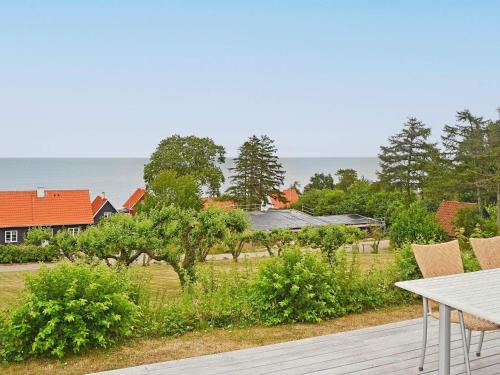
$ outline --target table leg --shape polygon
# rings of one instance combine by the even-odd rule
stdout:
[[[439,375],[450,375],[450,347],[451,335],[450,312],[450,307],[446,305],[440,303],[439,306]]]

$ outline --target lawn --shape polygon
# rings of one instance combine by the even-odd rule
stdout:
[[[272,327],[256,326],[228,329],[213,329],[190,333],[175,337],[154,337],[133,339],[106,350],[94,350],[78,355],[69,356],[62,360],[52,359],[33,359],[23,363],[0,367],[2,375],[26,374],[30,375],[47,374],[56,375],[79,374],[177,359],[222,352],[328,334],[418,317],[421,313],[419,305],[407,305],[381,309],[342,317],[315,324],[289,324]],[[159,301],[164,297],[173,298],[179,295],[180,288],[177,276],[169,266],[162,264],[153,264],[147,267],[135,266],[139,272],[147,272],[150,276],[154,300]],[[38,271],[0,273],[0,309],[11,307],[18,301],[23,288],[23,278]],[[209,261],[200,267],[213,267],[219,271],[244,270],[255,273],[261,263],[268,259],[262,258],[251,258],[236,263],[231,260]],[[363,269],[374,267],[383,267],[393,260],[392,253],[382,254],[360,254],[360,262]]]
[[[163,264],[152,264],[146,267],[137,265],[140,271],[147,272],[151,278],[151,289],[153,300],[160,300],[166,297],[175,297],[179,295],[180,291],[180,286],[177,275],[170,266]],[[0,310],[10,307],[18,301],[20,294],[24,288],[24,279],[27,275],[36,273],[38,271],[24,271],[22,272],[0,272]],[[199,267],[214,267],[216,270],[229,272],[234,269],[245,270],[255,273],[259,265],[269,258],[247,258],[236,263],[230,259],[224,260],[208,261]],[[359,254],[361,268],[366,270],[372,267],[383,267],[393,261],[393,253],[383,253],[381,254]]]

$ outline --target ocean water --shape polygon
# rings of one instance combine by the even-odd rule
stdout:
[[[93,197],[103,192],[118,209],[123,203],[136,188],[144,185],[143,178],[143,166],[149,160],[145,158],[0,158],[0,190],[32,190],[38,186],[42,186],[48,189],[89,189]],[[371,180],[375,179],[378,162],[378,158],[339,158],[282,158],[281,162],[286,172],[285,186],[289,186],[294,181],[298,181],[303,187],[309,180],[310,176],[317,172],[330,173],[334,174],[339,168],[351,168],[357,171],[358,175]],[[229,185],[230,169],[233,165],[233,159],[228,159],[222,168],[226,177],[226,182],[223,187],[224,191]]]

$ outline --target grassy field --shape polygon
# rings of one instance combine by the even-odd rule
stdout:
[[[0,374],[5,375],[23,374],[30,375],[48,374],[55,375],[82,374],[105,370],[216,353],[281,342],[382,324],[418,317],[421,313],[419,304],[407,306],[393,307],[351,315],[315,324],[291,324],[272,327],[257,326],[229,329],[213,329],[200,332],[194,332],[176,337],[164,337],[142,338],[130,340],[107,350],[95,350],[79,355],[69,356],[62,360],[52,359],[34,359],[23,363],[0,367]],[[160,300],[166,296],[174,298],[180,294],[180,288],[177,276],[169,266],[162,264],[153,264],[147,267],[137,266],[137,271],[149,273],[153,299]],[[24,287],[23,278],[38,271],[0,273],[0,309],[9,308],[19,301]],[[200,267],[213,267],[217,270],[230,272],[235,269],[255,272],[267,258],[255,258],[235,263],[231,260],[212,261],[205,263]],[[391,253],[374,255],[370,254],[360,254],[360,262],[363,269],[374,267],[384,267],[394,259]]]
[[[152,264],[146,267],[140,266],[136,266],[140,272],[146,272],[151,277],[151,291],[153,300],[159,300],[165,297],[174,297],[179,295],[180,291],[180,285],[176,274],[171,267],[165,264]],[[0,310],[11,307],[18,301],[21,294],[24,289],[24,279],[27,275],[36,273],[38,271],[24,271],[22,272],[0,272]],[[269,258],[247,258],[236,263],[231,260],[225,260],[209,261],[199,266],[202,267],[214,267],[217,271],[246,270],[249,272],[256,272],[260,264]],[[384,253],[382,254],[359,254],[359,258],[362,269],[368,270],[372,267],[383,267],[394,260],[392,253]]]

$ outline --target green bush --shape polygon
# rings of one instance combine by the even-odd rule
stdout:
[[[138,315],[137,294],[127,272],[103,266],[93,266],[82,264],[72,264],[62,263],[52,269],[43,268],[36,276],[28,277],[26,281],[27,292],[22,302],[3,323],[0,332],[0,357],[6,361],[15,361],[34,356],[55,356],[59,357],[93,347],[108,347],[119,339],[128,336],[132,333]]]
[[[405,210],[400,211],[396,216],[389,231],[389,236],[392,245],[396,248],[398,248],[406,244],[417,243],[424,244],[443,241],[446,237],[446,235],[433,214],[429,213],[426,209],[417,203],[413,203]]]
[[[59,257],[59,252],[54,248],[50,246],[22,245],[16,245],[8,244],[6,245],[0,245],[0,264],[16,263],[39,262],[51,262],[57,260]]]
[[[303,253],[297,248],[285,249],[282,257],[272,259],[261,268],[256,279],[253,284],[253,289],[257,305],[264,323],[269,324],[278,324],[288,322],[317,322],[324,318],[337,316],[343,313],[338,301],[338,289],[333,276],[332,268],[321,254],[313,253]]]
[[[217,272],[212,268],[199,270],[197,281],[184,290],[179,300],[167,301],[162,308],[162,319],[159,333],[169,335],[181,334],[189,331],[237,326],[253,323],[258,320],[254,310],[254,306],[250,289],[250,278],[248,273],[239,271],[235,269],[230,272]]]

